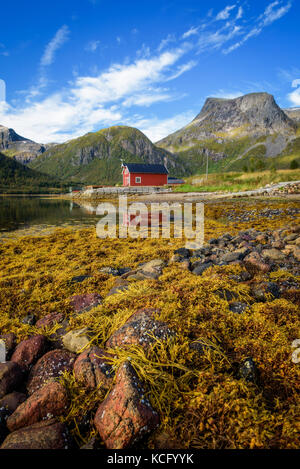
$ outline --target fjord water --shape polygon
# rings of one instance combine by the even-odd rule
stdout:
[[[85,207],[74,203],[70,200],[42,197],[16,196],[12,197],[0,196],[0,232],[8,232],[16,230],[20,230],[33,227],[47,227],[73,225],[91,225],[99,220],[91,206]]]

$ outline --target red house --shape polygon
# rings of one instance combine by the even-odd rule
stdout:
[[[164,165],[158,164],[150,164],[122,163],[123,179],[123,186],[160,186],[167,185],[168,181],[168,172]]]

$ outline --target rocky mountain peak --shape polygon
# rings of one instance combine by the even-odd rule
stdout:
[[[45,151],[47,147],[46,145],[42,145],[19,135],[11,128],[0,125],[0,150],[10,156],[13,156],[14,159],[23,163],[28,163],[34,159],[39,155]]]
[[[253,93],[232,99],[208,98],[205,103],[201,111],[191,123],[205,129],[210,127],[211,131],[222,132],[230,131],[236,128],[245,127],[248,132],[263,133],[290,132],[295,129],[295,123],[278,106],[273,96],[264,92],[262,93]]]

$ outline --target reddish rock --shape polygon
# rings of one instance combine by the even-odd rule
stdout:
[[[144,391],[140,382],[135,372],[128,362],[119,369],[116,379],[116,383],[113,389],[99,407],[96,413],[94,421],[96,427],[103,441],[108,449],[122,449],[130,446],[146,434],[156,428],[159,423],[159,416],[152,408],[149,402],[144,396]]]
[[[39,449],[43,450],[52,449],[67,449],[71,448],[72,444],[67,427],[63,424],[58,422],[54,419],[38,423],[21,429],[9,434],[3,443],[0,449]]]
[[[70,304],[77,313],[80,313],[88,311],[93,308],[102,303],[102,298],[99,294],[95,293],[87,293],[89,294],[77,295],[76,295],[70,298]]]
[[[53,312],[38,320],[35,326],[38,328],[52,328],[56,323],[60,323],[64,321],[65,317],[64,313]]]
[[[48,420],[54,417],[62,415],[66,410],[68,406],[68,397],[65,389],[59,382],[50,382],[37,391],[33,394],[15,410],[15,411],[7,420],[7,427],[12,432],[21,428],[34,424],[43,420]]]
[[[23,371],[29,371],[33,365],[47,350],[47,342],[46,338],[42,335],[31,336],[30,338],[19,343],[14,352],[10,360],[20,365]]]
[[[7,333],[0,336],[0,339],[4,341],[6,349],[6,359],[9,359],[11,356],[16,344],[16,338],[15,334],[11,333]]]
[[[22,381],[23,377],[22,370],[18,364],[10,361],[4,363],[0,363],[0,398],[13,391],[19,386]]]
[[[42,387],[47,383],[54,380],[60,376],[63,372],[68,371],[68,372],[72,371],[76,357],[76,355],[66,350],[54,350],[47,353],[42,357],[38,361],[31,370],[27,384],[27,388],[29,395],[33,394],[36,391]]]
[[[266,273],[270,271],[271,267],[266,263],[265,263],[263,259],[258,252],[254,251],[247,255],[244,259],[244,264],[247,270],[251,273],[256,273],[261,272]]]
[[[74,368],[74,373],[77,380],[83,383],[86,387],[91,389],[96,388],[99,386],[106,388],[111,384],[113,374],[112,369],[105,357],[108,357],[107,352],[95,346],[90,349],[80,354],[75,363]]]
[[[160,311],[153,308],[145,308],[139,310],[132,315],[121,328],[114,333],[107,342],[106,346],[111,348],[118,347],[126,347],[132,345],[140,345],[145,349],[155,342],[156,339],[162,340],[166,340],[170,337],[175,336],[175,333],[170,329],[166,323],[158,321],[153,318],[154,313]]]
[[[23,403],[26,399],[26,395],[22,393],[18,392],[13,392],[11,393],[6,395],[1,399],[0,400],[0,408],[4,408],[8,410],[9,413],[13,413],[17,408],[19,405]]]

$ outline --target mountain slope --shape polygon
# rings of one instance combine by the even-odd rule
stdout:
[[[296,122],[300,124],[300,108],[292,108],[288,109],[283,109],[283,110],[288,116],[290,118]]]
[[[297,122],[293,119],[277,105],[273,96],[266,93],[254,93],[233,99],[208,98],[201,111],[190,124],[156,143],[160,147],[175,153],[184,163],[190,173],[204,172],[207,158],[209,159],[209,166],[211,171],[238,170],[249,167],[250,160],[259,170],[271,163],[271,158],[281,155],[286,156],[293,153],[296,140],[298,127]]]
[[[8,157],[1,153],[0,154],[0,192],[14,192],[20,190],[24,190],[27,192],[37,192],[51,188],[59,187],[60,185],[55,179],[49,176],[33,170],[13,159]]]
[[[34,159],[48,149],[52,145],[43,145],[35,142],[19,135],[12,129],[0,125],[0,151],[8,156],[12,157],[16,160],[26,164]]]
[[[185,169],[184,164],[178,158],[167,151],[156,147],[143,133],[136,129],[124,126],[115,126],[93,133],[89,133],[79,138],[67,142],[49,149],[30,164],[30,167],[37,170],[51,175],[64,180],[68,179],[78,182],[92,184],[108,184],[121,182],[121,160],[128,162],[135,162],[156,163],[165,164],[171,174],[185,174]]]

